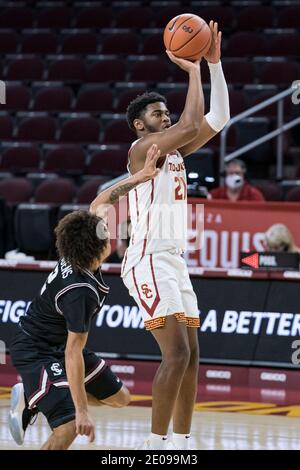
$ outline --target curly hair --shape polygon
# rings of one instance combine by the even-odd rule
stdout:
[[[158,102],[164,102],[162,103],[167,104],[166,98],[158,93],[154,92],[146,92],[145,94],[139,95],[132,101],[130,103],[127,108],[126,113],[127,122],[129,127],[135,132],[135,128],[133,123],[135,119],[139,119],[146,110],[147,105]]]
[[[106,226],[103,220],[95,215],[83,210],[79,210],[71,213],[62,218],[55,229],[56,239],[56,247],[60,258],[63,258],[71,264],[75,271],[82,269],[90,269],[93,262],[101,256],[107,245],[108,240],[106,234]]]

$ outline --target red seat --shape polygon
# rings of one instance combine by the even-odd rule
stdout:
[[[94,200],[97,195],[99,187],[107,181],[107,177],[101,177],[99,178],[90,180],[86,182],[79,188],[76,202],[79,204],[90,204]]]
[[[70,203],[72,202],[76,192],[76,188],[74,184],[71,180],[64,178],[54,178],[56,179],[47,180],[41,183],[37,188],[34,197],[36,203],[50,203],[59,204]]]
[[[185,6],[184,5],[180,6],[178,6],[171,5],[161,8],[158,7],[156,12],[155,19],[154,17],[155,26],[160,28],[164,28],[171,19],[178,15],[185,13],[187,9],[191,10]]]
[[[59,145],[49,151],[46,156],[44,164],[43,171],[48,172],[53,172],[63,174],[71,174],[76,175],[84,173],[85,165],[85,153],[81,147],[76,145]]]
[[[154,55],[165,54],[165,47],[162,38],[162,34],[160,33],[154,33],[145,38],[143,44],[142,50],[142,54],[147,55]]]
[[[80,33],[74,33],[67,35],[64,39],[61,52],[64,54],[95,54],[97,51],[97,38],[96,34],[90,32],[84,33],[78,32]]]
[[[242,8],[238,15],[237,20],[237,30],[254,30],[268,28],[272,28],[274,21],[274,11],[271,6],[255,5]]]
[[[6,105],[1,104],[1,109],[16,110],[14,111],[26,110],[28,109],[31,96],[30,90],[24,85],[19,85],[11,84],[8,82],[6,86]]]
[[[29,141],[33,140],[40,141],[50,141],[55,139],[56,127],[56,121],[53,117],[47,116],[35,116],[33,117],[29,117],[22,120],[19,126],[18,131],[17,138],[20,140],[24,140]]]
[[[131,76],[131,81],[140,81],[155,82],[159,81],[164,82],[168,81],[170,74],[169,68],[166,62],[163,60],[158,59],[154,60],[150,60],[146,60],[140,61],[133,63],[130,76]]]
[[[184,108],[186,99],[187,91],[185,90],[173,90],[166,94],[166,96],[168,104],[168,108],[171,114],[172,113],[181,114]]]
[[[106,175],[116,176],[127,172],[127,164],[128,156],[126,150],[118,149],[110,149],[98,151],[92,154],[90,162],[87,169],[87,174],[93,175],[97,175],[101,174]]]
[[[117,120],[109,122],[105,130],[103,141],[105,143],[131,143],[135,138],[133,131],[129,129],[127,122],[124,120]]]
[[[23,7],[9,7],[1,11],[0,20],[0,28],[9,28],[18,29],[29,28],[33,27],[34,17],[33,10],[29,8]]]
[[[275,56],[280,56],[287,57],[292,56],[299,57],[300,45],[300,41],[299,34],[280,34],[272,37],[270,41],[269,51],[268,55]]]
[[[66,111],[71,109],[72,102],[74,95],[72,89],[67,87],[62,88],[56,87],[45,87],[38,91],[35,98],[33,109],[37,111]]]
[[[278,22],[277,26],[280,28],[299,28],[300,9],[300,5],[296,6],[289,5],[281,9],[278,13]]]
[[[239,32],[234,34],[229,38],[226,50],[226,56],[234,57],[238,57],[249,56],[249,57],[266,55],[265,54],[267,50],[266,41],[264,36],[254,32]]]
[[[88,117],[77,117],[65,121],[61,129],[61,132],[59,140],[62,142],[99,142],[100,126],[99,122],[96,118]]]
[[[220,30],[234,26],[234,22],[236,14],[233,12],[232,7],[228,6],[211,6],[205,7],[204,5],[201,9],[201,13],[200,16],[206,20],[207,24],[209,24],[209,21],[213,19],[213,20],[218,22]],[[198,14],[197,12],[194,13]]]
[[[255,113],[255,116],[262,116],[273,117],[277,116],[277,102],[271,105],[270,105]],[[253,104],[254,105],[258,104],[266,100],[275,96],[276,92],[274,91],[273,93],[269,92],[262,93],[257,96],[254,101]],[[284,99],[284,112],[285,116],[287,116],[291,114],[292,108],[292,104],[291,97],[289,96]]]
[[[71,23],[72,15],[72,10],[67,7],[63,7],[59,7],[46,8],[44,6],[38,15],[37,20],[37,28],[48,28],[55,29],[66,28],[70,27]]]
[[[107,59],[105,60],[101,60],[92,64],[88,70],[87,79],[88,82],[107,82],[126,81],[126,65],[125,61],[118,59]]]
[[[108,112],[112,111],[113,103],[113,94],[111,90],[100,88],[96,86],[92,86],[84,89],[80,92],[77,98],[77,102],[75,108],[78,111],[100,112],[104,111]]]
[[[37,32],[29,35],[25,35],[22,44],[21,49],[22,53],[27,54],[52,54],[56,53],[57,49],[57,38],[55,34],[50,32]]]
[[[7,115],[0,115],[0,138],[3,140],[9,140],[12,138],[13,128],[13,122],[11,116]]]
[[[31,182],[25,178],[8,178],[0,181],[0,195],[7,203],[14,204],[25,202],[29,201],[33,191],[33,188]]]
[[[145,91],[145,89],[137,88],[130,89],[125,91],[121,93],[118,99],[118,103],[116,108],[116,112],[121,113],[125,113],[128,105],[133,100],[139,95],[143,94]]]
[[[43,61],[36,57],[31,58],[21,58],[13,60],[9,65],[6,77],[9,80],[43,80],[43,72],[44,68]]]
[[[101,53],[106,54],[124,54],[128,55],[133,54],[138,54],[140,42],[140,38],[134,33],[131,32],[127,33],[114,33],[110,34],[103,40]]]
[[[229,90],[229,94],[230,112],[231,117],[241,113],[241,112],[245,111],[246,107],[247,107],[245,93],[241,90]]]
[[[255,185],[262,193],[266,201],[281,201],[282,199],[282,188],[277,184],[272,182],[264,181],[259,184],[255,184]]]
[[[85,61],[82,59],[73,57],[75,58],[65,58],[59,59],[52,63],[49,68],[48,75],[48,80],[59,81],[86,81],[86,70]]]
[[[294,62],[271,62],[273,63],[268,63],[263,66],[261,73],[261,77],[260,82],[264,84],[281,84],[290,85],[293,81],[298,80],[299,76],[299,67],[298,63]]]
[[[237,84],[249,84],[254,82],[255,76],[255,67],[253,62],[234,61],[224,62],[223,61],[222,65],[225,77],[228,83]]]
[[[40,159],[40,153],[39,149],[35,146],[30,144],[25,146],[23,145],[14,146],[6,149],[2,154],[0,169],[1,171],[22,172],[37,171],[39,167]]]
[[[111,27],[111,24],[113,20],[113,14],[111,8],[103,7],[91,7],[85,8],[80,11],[75,21],[76,28],[107,28]]]
[[[0,54],[10,54],[16,53],[18,44],[19,38],[16,32],[12,30],[3,30],[1,31],[0,32]]]
[[[150,7],[136,6],[130,7],[130,6],[123,9],[117,14],[115,26],[119,28],[147,28],[151,27],[151,25],[153,18],[153,11]]]

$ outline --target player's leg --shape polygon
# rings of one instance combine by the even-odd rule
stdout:
[[[71,421],[54,428],[52,433],[48,439],[41,448],[41,450],[67,450],[74,440],[76,436],[76,431],[75,420]]]
[[[166,435],[168,431],[168,427],[172,416],[175,404],[185,372],[190,361],[190,354],[188,338],[186,326],[184,323],[178,321],[174,315],[169,315],[166,319],[164,327],[156,329],[151,331],[160,348],[162,356],[162,361],[157,371],[153,382],[152,389],[153,400],[152,401],[152,433],[159,435]]]
[[[180,443],[175,440],[180,441],[180,435],[184,440],[184,436],[189,436],[191,427],[192,417],[197,392],[199,363],[199,349],[197,328],[187,328],[187,332],[189,340],[190,358],[189,362],[184,374],[174,408],[173,419],[173,431],[175,434],[174,441],[175,447]],[[185,445],[188,446],[188,441]],[[182,443],[184,447],[184,442],[182,442]]]
[[[94,353],[85,349],[83,353],[84,357],[86,373],[85,382],[85,386],[88,398],[89,405],[94,406],[108,405],[113,407],[120,408],[128,405],[130,401],[130,393],[126,386],[122,382],[111,370],[104,360],[100,358]]]

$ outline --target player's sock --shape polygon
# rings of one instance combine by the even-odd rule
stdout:
[[[189,449],[190,441],[190,434],[183,434],[173,433],[173,437],[172,439],[174,444],[176,448],[183,450],[187,450]]]
[[[168,440],[167,439],[167,435],[159,435],[152,433],[151,432],[149,440],[150,442],[150,447],[157,450],[162,450],[167,449],[167,444]]]

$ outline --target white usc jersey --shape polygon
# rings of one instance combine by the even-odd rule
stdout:
[[[161,158],[160,172],[158,176],[151,180],[141,184],[129,192],[129,207],[132,227],[131,232],[131,238],[129,246],[124,257],[122,269],[122,276],[124,276],[147,255],[163,251],[176,250],[179,252],[185,250],[187,235],[187,185],[184,161],[180,153],[176,150]],[[129,149],[128,169],[130,172],[130,151]],[[136,140],[131,147],[136,144]]]

